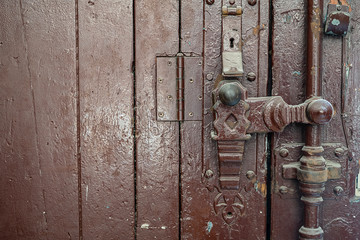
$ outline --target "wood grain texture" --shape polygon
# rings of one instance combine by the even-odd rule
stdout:
[[[76,96],[75,37],[75,7],[73,2],[63,0],[54,2],[32,1],[5,1],[0,8],[2,18],[1,25],[0,45],[1,57],[1,136],[1,170],[2,174],[1,181],[1,222],[0,239],[78,239],[77,176],[76,145]]]
[[[133,29],[132,18],[133,8],[131,0],[113,2],[115,1],[79,1],[79,66],[80,100],[81,142],[81,152],[83,223],[82,230],[84,239],[134,239],[134,171],[133,148],[133,79],[132,72],[133,50]]]
[[[203,157],[202,150],[202,121],[186,121],[181,124],[181,203],[181,239],[205,239],[209,238],[208,232],[208,223],[210,219],[212,207],[210,202],[206,201],[208,197],[208,191],[205,187],[202,181],[203,174],[202,161]],[[181,19],[182,35],[181,50],[188,55],[203,55],[203,10],[204,2],[201,0],[183,0],[181,7]],[[187,66],[196,69],[202,69],[202,65]],[[203,77],[200,79],[195,79],[195,81],[199,81],[203,84]],[[185,77],[187,72],[193,70],[185,68]]]
[[[137,173],[137,239],[179,239],[179,122],[157,122],[156,117],[156,103],[155,84],[156,78],[155,59],[157,55],[175,55],[179,50],[179,38],[178,34],[179,18],[179,2],[175,0],[164,1],[150,0],[140,0],[135,3],[136,55],[136,127],[137,147],[136,151]]]
[[[272,44],[273,48],[272,63],[272,77],[272,95],[280,95],[289,104],[301,104],[305,99],[305,90],[304,86],[306,75],[306,52],[305,35],[306,31],[305,27],[306,15],[304,1],[298,1],[294,2],[290,1],[273,0],[273,35]],[[279,192],[280,186],[286,186],[290,192],[298,190],[298,184],[296,180],[286,180],[282,184],[282,159],[275,158],[275,149],[280,147],[284,143],[299,143],[303,142],[303,136],[301,126],[294,124],[289,126],[281,133],[274,133],[272,141],[272,187],[271,210],[271,237],[275,239],[298,239],[298,230],[302,223],[302,207],[298,194],[289,199],[282,196]]]

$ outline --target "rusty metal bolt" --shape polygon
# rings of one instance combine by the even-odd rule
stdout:
[[[213,177],[214,174],[212,170],[208,169],[207,171],[206,169],[205,176],[206,178],[210,178]]]
[[[213,74],[212,73],[208,73],[206,76],[206,79],[209,81],[213,80]]]
[[[249,180],[251,180],[256,176],[254,172],[252,171],[247,171],[246,176]]]
[[[256,78],[256,74],[253,72],[251,72],[247,74],[247,80],[250,81],[254,81]]]
[[[280,149],[279,154],[279,155],[284,158],[288,156],[289,155],[289,151],[287,149],[284,148]]]
[[[257,2],[257,0],[248,0],[248,4],[252,6],[254,6]]]
[[[344,153],[345,152],[343,148],[336,148],[335,151],[334,150],[336,156],[338,157],[342,157]]]
[[[342,194],[344,190],[343,189],[341,186],[336,186],[333,190],[335,195],[339,196],[340,195]]]
[[[287,194],[288,192],[288,188],[286,186],[282,186],[279,188],[279,192],[282,194]]]

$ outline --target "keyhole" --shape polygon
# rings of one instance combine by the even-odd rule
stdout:
[[[234,48],[234,38],[230,38],[230,48]]]

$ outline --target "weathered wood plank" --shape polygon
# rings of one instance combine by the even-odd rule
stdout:
[[[136,127],[137,147],[136,151],[137,173],[137,239],[178,239],[179,233],[179,122],[157,122],[156,118],[155,59],[157,55],[175,55],[179,50],[179,38],[178,34],[179,16],[179,2],[175,0],[164,1],[150,0],[140,0],[135,3],[136,55]]]
[[[134,239],[134,170],[133,147],[133,81],[132,72],[133,50],[133,8],[131,0],[117,1],[79,1],[79,68],[80,96],[81,144],[82,196],[83,220],[82,230],[84,239]]]
[[[0,239],[73,239],[78,238],[78,212],[77,193],[78,195],[76,148],[76,99],[75,34],[75,3],[63,0],[54,2],[35,1],[5,1],[0,8],[2,18],[1,25],[0,45],[1,67],[1,133],[2,137],[1,152],[1,170],[2,174],[1,181],[1,219]]]
[[[181,214],[181,239],[206,239],[208,231],[207,226],[211,212],[211,205],[207,204],[205,199],[208,195],[208,191],[202,182],[202,157],[202,121],[186,121],[181,124]],[[203,0],[182,0],[181,11],[181,32],[182,36],[181,49],[186,55],[203,56]],[[202,65],[186,65],[185,72],[185,81],[188,81],[187,77],[187,73],[198,70],[202,71]],[[203,86],[203,77],[193,81],[200,81]],[[188,69],[189,66],[193,69]]]

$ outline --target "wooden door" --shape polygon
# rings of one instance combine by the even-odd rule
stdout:
[[[213,137],[218,129],[213,122],[219,115],[217,91],[227,79],[223,77],[222,58],[227,31],[239,32],[232,40],[241,51],[243,76],[235,79],[249,95],[240,101],[252,103],[269,96],[280,96],[290,105],[302,104],[306,99],[306,83],[308,68],[308,2],[319,1],[203,0],[134,0],[111,1],[90,0],[58,1],[5,0],[0,6],[0,110],[1,155],[0,239],[234,239],[298,239],[300,229],[306,222],[299,181],[284,176],[284,166],[298,162],[303,154],[301,150],[305,143],[304,123],[289,124],[282,132],[263,131],[256,133],[255,122],[250,122],[251,136],[247,140],[222,142]],[[318,239],[360,239],[360,218],[358,170],[360,147],[358,143],[360,128],[358,100],[360,85],[358,81],[358,20],[360,5],[354,0],[341,0],[338,4],[351,7],[350,32],[344,37],[323,35],[321,41],[322,97],[331,103],[335,112],[331,122],[321,127],[321,140],[324,158],[341,166],[341,177],[326,182],[317,220],[324,233]],[[221,8],[225,5],[235,14],[234,25],[229,27]],[[231,189],[223,186],[229,171],[236,180]],[[325,22],[329,0],[324,0],[320,30]],[[224,117],[236,126],[240,126],[238,114]],[[249,116],[263,112],[251,106]]]

